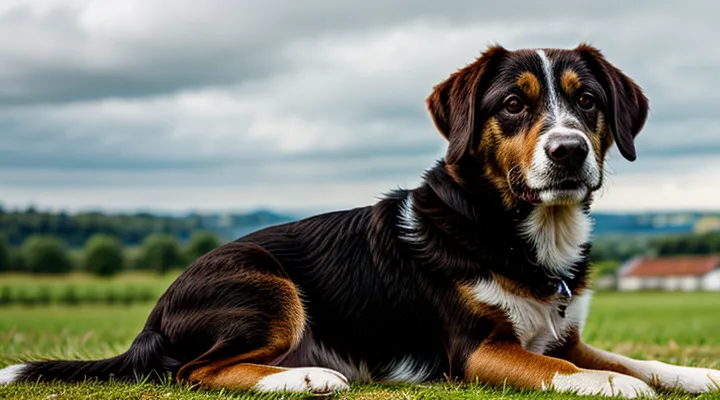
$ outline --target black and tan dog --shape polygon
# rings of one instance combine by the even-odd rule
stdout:
[[[0,383],[43,380],[124,379],[170,373],[179,381],[235,390],[331,392],[348,388],[348,380],[421,382],[447,376],[493,384],[613,396],[653,395],[653,388],[705,392],[720,384],[720,371],[635,360],[592,348],[582,342],[580,333],[588,308],[589,204],[603,182],[603,161],[614,142],[626,159],[635,160],[634,138],[644,126],[649,104],[638,86],[589,45],[569,50],[550,49],[509,51],[497,45],[435,87],[426,102],[438,131],[448,140],[447,155],[425,174],[422,185],[412,190],[393,192],[372,206],[324,214],[287,224],[266,228],[218,248],[195,261],[164,293],[128,352],[113,358],[95,361],[40,361],[10,366],[0,371]]]

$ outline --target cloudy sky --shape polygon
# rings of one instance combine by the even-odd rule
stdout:
[[[129,210],[244,210],[262,206],[283,210],[327,210],[368,204],[391,188],[416,186],[420,174],[443,154],[445,144],[432,125],[423,103],[432,86],[475,58],[489,44],[497,42],[510,49],[526,47],[574,47],[581,41],[589,41],[645,89],[652,105],[648,125],[637,140],[638,160],[630,164],[614,151],[609,162],[610,178],[595,206],[596,210],[720,209],[720,28],[717,23],[720,6],[716,1],[624,0],[589,1],[367,0],[360,2],[329,0],[121,0],[1,0],[0,5],[0,201],[7,207],[36,204],[39,208]]]

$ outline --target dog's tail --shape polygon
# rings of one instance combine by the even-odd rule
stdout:
[[[159,381],[169,371],[174,370],[179,363],[166,355],[163,343],[164,339],[160,333],[146,330],[140,333],[126,352],[111,358],[87,361],[63,360],[56,360],[34,361],[22,364],[13,365],[0,370],[0,385],[17,382],[57,381],[70,382],[77,382],[87,380],[107,381],[112,379],[120,381],[135,380],[146,380]]]
[[[87,380],[107,381],[112,379],[117,381],[140,380],[160,381],[165,377],[167,372],[175,372],[182,363],[168,356],[166,349],[164,336],[152,328],[158,320],[158,312],[154,309],[143,331],[136,337],[128,350],[120,355],[106,359],[85,361],[77,360],[53,360],[33,361],[21,364],[12,365],[0,370],[0,385],[16,382],[58,381],[67,382],[77,382]]]

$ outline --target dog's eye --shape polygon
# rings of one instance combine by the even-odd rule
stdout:
[[[525,109],[525,105],[519,97],[515,95],[511,95],[506,98],[504,102],[504,106],[507,111],[512,114],[517,114],[521,112]]]
[[[595,105],[595,99],[591,94],[586,92],[587,93],[584,93],[579,97],[577,102],[580,108],[584,110],[588,111],[593,109]]]

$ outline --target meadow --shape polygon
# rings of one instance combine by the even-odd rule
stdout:
[[[655,359],[678,364],[720,368],[720,293],[622,293],[600,292],[594,296],[591,313],[583,334],[586,341],[598,347],[642,359]],[[58,303],[30,306],[13,304],[0,307],[0,367],[28,359],[41,358],[95,358],[116,355],[126,349],[142,326],[154,302],[112,304],[71,304]],[[302,396],[266,395],[209,391],[168,382],[162,385],[145,384],[92,383],[71,385],[63,384],[23,384],[0,387],[0,399],[216,399],[293,398]],[[352,391],[334,396],[341,399],[566,399],[574,396],[547,392],[519,391],[508,388],[492,388],[446,381],[431,384],[415,385],[353,385]],[[0,284],[30,290],[46,284],[53,293],[61,293],[73,284],[79,293],[108,290],[130,286],[147,290],[157,297],[175,277],[137,274],[124,274],[111,281],[77,274],[68,279],[14,276],[0,276]],[[696,397],[700,399],[720,398],[720,392]],[[662,398],[691,398],[667,392]]]

